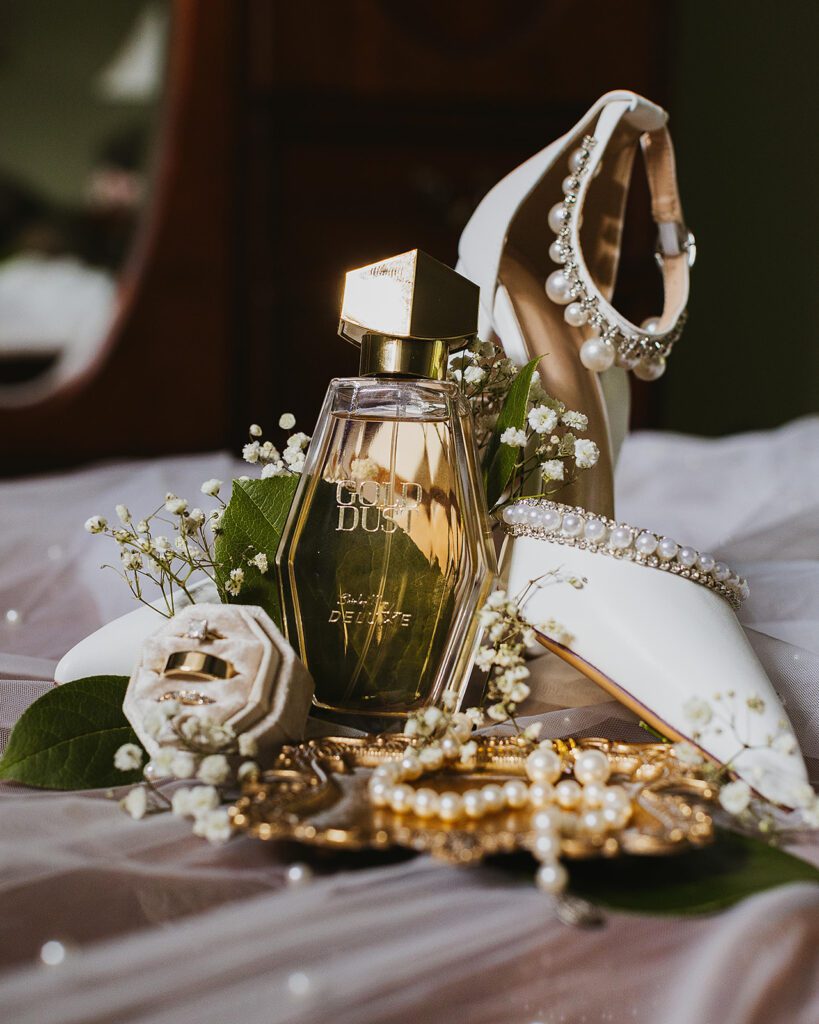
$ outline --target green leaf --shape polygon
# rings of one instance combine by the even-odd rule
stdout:
[[[140,744],[123,713],[122,706],[128,682],[128,677],[106,675],[89,677],[64,684],[45,693],[23,713],[14,728],[0,763],[0,777],[40,788],[67,790],[101,788],[131,784],[141,779],[141,770],[122,772],[114,768],[113,760],[116,750],[124,743]]]
[[[533,376],[540,358],[536,357],[520,369],[513,380],[507,394],[487,449],[485,460],[485,480],[488,504],[490,511],[500,499],[511,478],[521,450],[501,443],[499,438],[507,428],[523,429],[527,418],[529,393]]]
[[[808,863],[762,841],[721,830],[714,845],[680,855],[664,857],[625,857],[609,860],[580,861],[570,864],[571,892],[594,903],[617,910],[656,915],[689,915],[713,912],[727,907],[754,893],[787,883],[808,881],[819,882],[819,870]]]
[[[232,495],[223,515],[221,531],[217,539],[215,552],[219,575],[220,595],[223,602],[258,605],[264,608],[278,626],[282,625],[279,592],[274,564],[277,548],[299,479],[296,475],[233,482]],[[224,587],[230,568],[244,568],[245,578],[240,594],[235,598],[227,594]],[[262,574],[256,567],[247,565],[248,554],[261,552],[267,555],[269,566],[268,573]]]

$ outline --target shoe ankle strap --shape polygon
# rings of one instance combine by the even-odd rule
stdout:
[[[581,347],[581,359],[589,369],[604,370],[614,362],[644,379],[657,379],[665,369],[665,361],[684,327],[689,291],[689,275],[696,253],[694,238],[684,222],[676,175],[673,146],[665,122],[665,112],[647,101],[637,98],[612,100],[603,107],[592,132],[569,157],[570,174],[564,183],[564,200],[554,208],[549,220],[553,227],[560,221],[557,240],[551,251],[564,268],[547,281],[547,292],[554,300],[567,305],[566,320],[577,327],[588,323],[595,335]],[[661,315],[636,326],[616,310],[595,285],[584,258],[580,242],[580,222],[588,190],[616,129],[624,119],[635,130],[642,150],[652,202],[652,216],[659,230],[656,257],[663,277],[664,305]]]

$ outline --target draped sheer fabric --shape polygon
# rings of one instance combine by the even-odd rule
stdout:
[[[111,1022],[284,1024],[461,1021],[478,1024],[588,1021],[739,1024],[811,1024],[819,1019],[819,886],[790,884],[752,897],[718,916],[669,918],[609,913],[604,928],[577,931],[559,923],[538,891],[492,866],[455,869],[409,854],[337,856],[239,838],[218,849],[191,836],[188,824],[165,814],[131,822],[105,792],[54,794],[5,783],[0,791],[0,1019],[20,1024],[107,1024]],[[819,779],[819,420],[810,418],[772,432],[711,441],[651,433],[628,438],[618,472],[619,517],[719,555],[751,580],[752,594],[740,616],[794,723],[815,784]],[[110,570],[99,573],[107,542],[81,532],[84,519],[124,501],[138,515],[169,489],[194,499],[201,481],[214,475],[227,480],[243,470],[224,454],[106,465],[63,475],[0,484],[0,610],[17,610],[17,622],[0,619],[0,740],[28,704],[48,688],[55,659],[92,629],[130,608],[128,593]],[[534,692],[527,711],[545,722],[546,734],[645,739],[632,714],[548,654],[533,663]],[[69,953],[58,967],[39,965],[37,952],[49,938],[64,942]],[[286,867],[296,859],[312,865],[313,879],[297,888],[286,884]],[[797,852],[818,863],[818,848],[807,840]]]

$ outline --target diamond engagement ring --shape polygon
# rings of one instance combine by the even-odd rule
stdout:
[[[224,637],[216,631],[209,628],[207,619],[192,620],[188,628],[181,635],[186,638],[199,642],[205,642],[216,639],[223,639]]]

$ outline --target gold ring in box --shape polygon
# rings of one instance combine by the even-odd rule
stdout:
[[[188,678],[205,680],[228,679],[236,674],[234,667],[230,662],[217,656],[199,651],[181,651],[170,654],[167,660],[162,675],[171,678]]]

